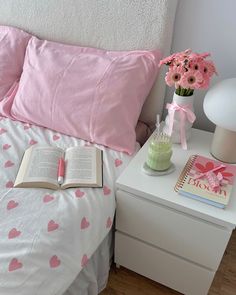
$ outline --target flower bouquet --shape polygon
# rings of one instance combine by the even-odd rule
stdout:
[[[193,111],[194,89],[208,89],[212,75],[217,74],[213,61],[206,59],[211,55],[208,53],[201,53],[203,54],[194,53],[189,49],[182,52],[175,53],[161,60],[158,66],[167,65],[169,68],[165,78],[166,84],[171,87],[174,86],[175,90],[172,103],[166,105],[168,112],[168,116],[166,117],[165,124],[163,131],[171,137],[173,143],[180,143],[184,149],[187,149],[186,140],[190,139],[192,125],[196,118]]]
[[[182,52],[175,53],[165,58],[160,61],[159,66],[164,64],[170,67],[166,74],[165,81],[168,86],[175,86],[176,89],[175,94],[182,96],[191,96],[195,89],[208,89],[211,77],[215,74],[217,74],[213,61],[205,59],[211,54],[209,53],[201,53],[203,54],[194,53],[189,49]]]

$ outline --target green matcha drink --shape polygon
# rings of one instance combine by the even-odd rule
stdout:
[[[154,136],[150,143],[148,150],[147,160],[146,163],[151,169],[160,171],[167,170],[171,165],[171,161],[170,161],[172,154],[172,146],[169,135],[161,134],[158,137]]]

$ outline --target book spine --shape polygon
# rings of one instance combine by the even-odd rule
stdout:
[[[197,155],[194,155],[190,157],[187,162],[179,177],[177,182],[174,188],[174,189],[177,193],[181,187],[182,188],[183,185],[187,177],[187,176],[192,168],[193,166],[193,164],[197,157]]]

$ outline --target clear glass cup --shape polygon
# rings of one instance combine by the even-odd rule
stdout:
[[[154,170],[161,171],[167,170],[171,165],[172,148],[172,144],[169,136],[161,133],[159,136],[154,136],[151,140],[149,145],[147,158],[146,163],[148,167]]]

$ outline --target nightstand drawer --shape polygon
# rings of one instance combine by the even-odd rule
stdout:
[[[215,272],[206,269],[200,266],[165,252],[159,249],[146,244],[117,232],[115,233],[115,263],[123,266],[149,278],[175,289],[184,294],[193,295],[206,295],[214,276]]]
[[[138,238],[146,243],[151,244],[179,256],[204,266],[213,270],[217,269],[231,234],[230,230],[223,228],[188,215],[140,198],[120,190],[118,190],[116,195],[117,199],[116,228],[118,231],[126,233],[131,236]]]

